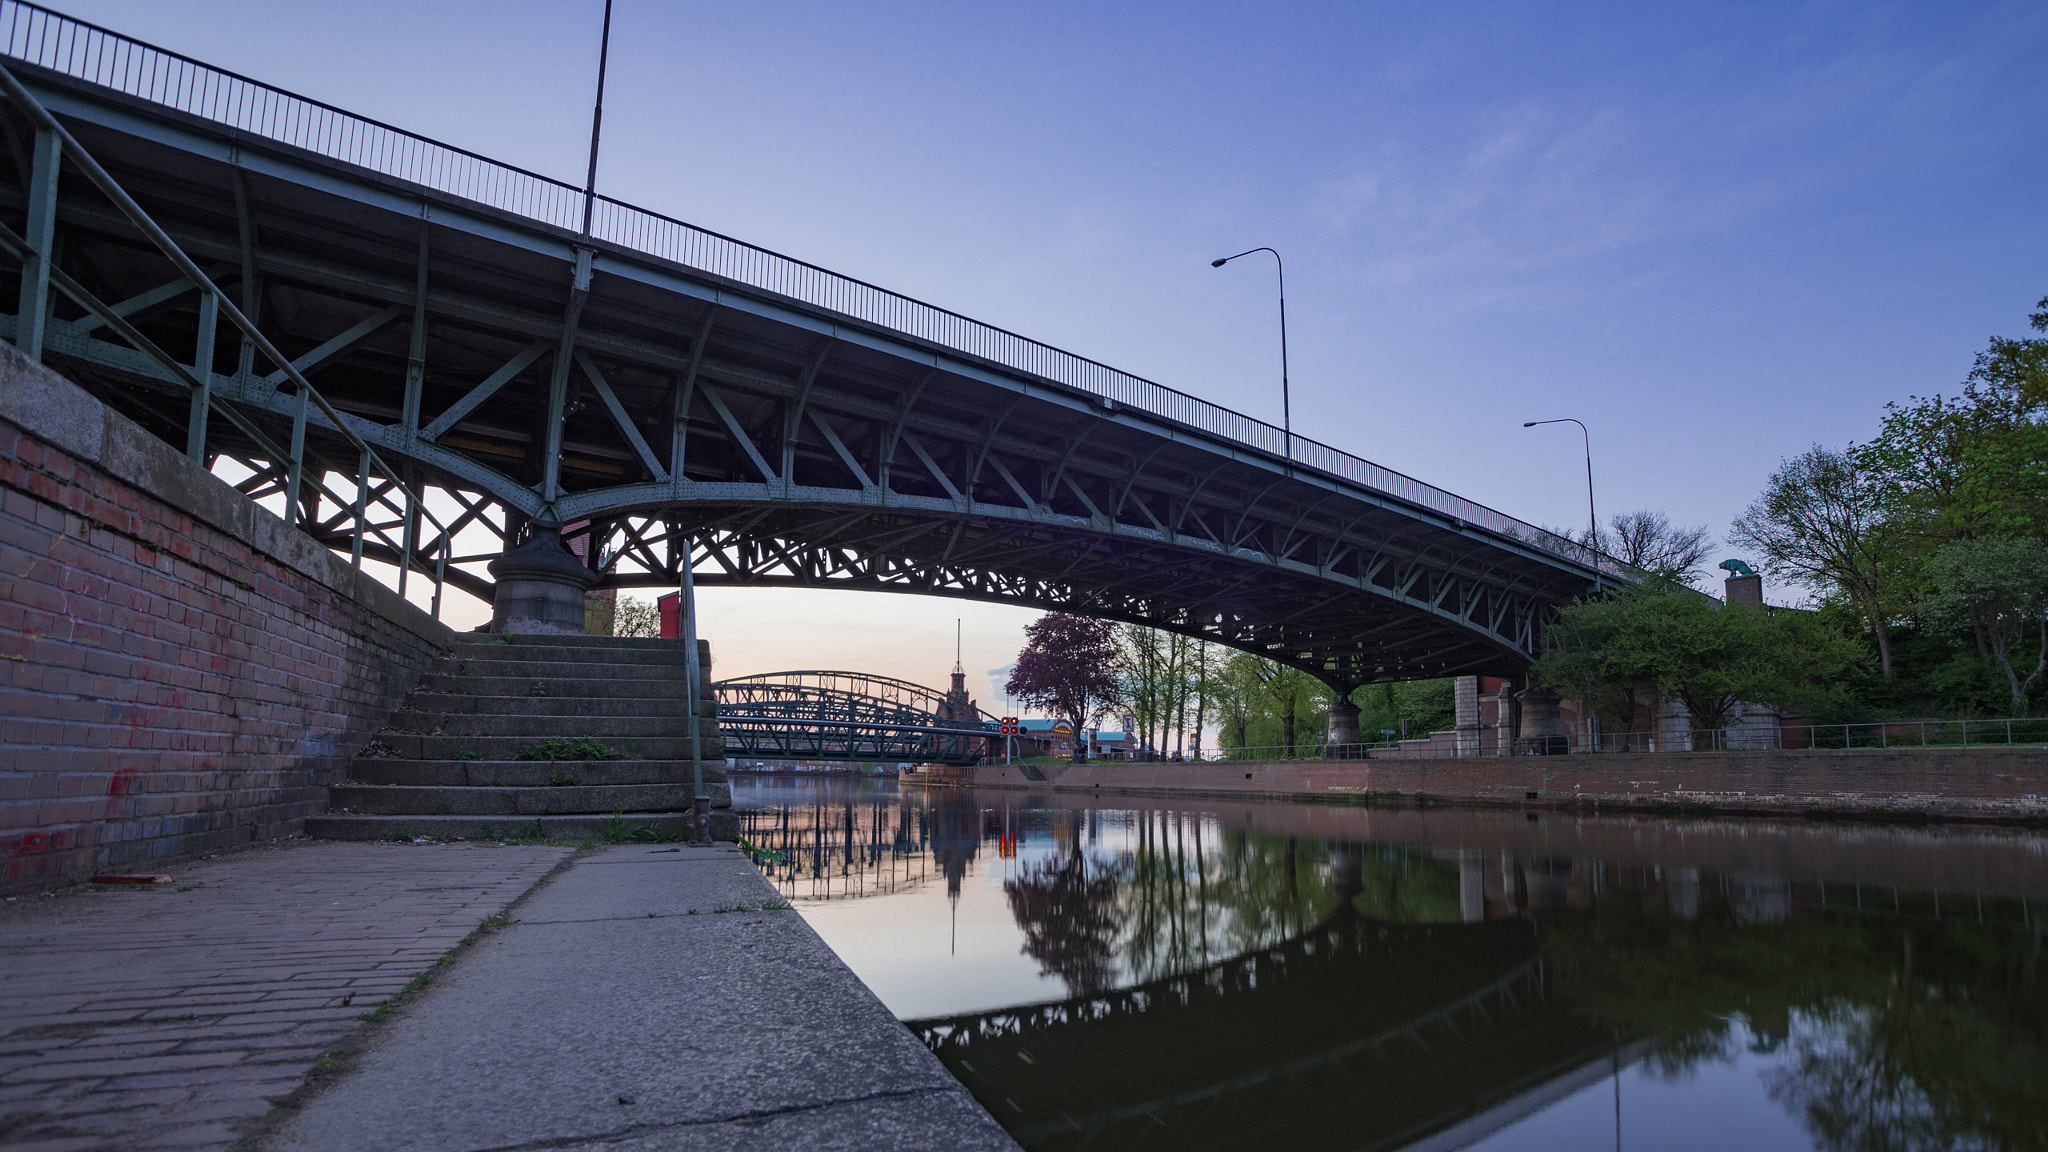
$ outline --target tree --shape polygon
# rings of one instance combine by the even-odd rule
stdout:
[[[1936,591],[1923,601],[1922,610],[1932,620],[1955,628],[1967,627],[1975,637],[1980,652],[2005,671],[2015,714],[2025,715],[2031,690],[2048,665],[2048,548],[2038,539],[1955,540],[1939,549],[1928,571]],[[2032,669],[2022,678],[2019,671],[2032,655]],[[2039,637],[2037,644],[2029,644],[2030,632]],[[2019,665],[2015,666],[2015,648],[2019,649]]]
[[[1689,582],[1695,578],[1695,571],[1708,556],[1714,542],[1704,526],[1689,527],[1673,526],[1664,512],[1644,509],[1616,515],[1610,520],[1608,529],[1594,543],[1600,550],[1631,567],[1651,574]]]
[[[1116,673],[1118,657],[1114,623],[1061,613],[1048,613],[1026,627],[1027,646],[1021,651],[1005,689],[1008,696],[1066,719],[1074,730],[1076,763],[1086,760],[1085,727],[1117,701],[1121,686]]]
[[[1565,608],[1545,638],[1545,652],[1533,670],[1538,682],[1566,694],[1582,696],[1627,726],[1639,709],[1673,697],[1684,704],[1696,729],[1721,729],[1738,703],[1754,703],[1804,709],[1850,672],[1859,658],[1853,642],[1827,629],[1813,612],[1725,605],[1669,582],[1615,591]]]
[[[612,625],[612,635],[623,637],[638,637],[651,638],[660,636],[659,612],[655,603],[639,597],[621,596],[615,603]]]
[[[1232,659],[1239,664],[1248,682],[1257,685],[1263,704],[1271,710],[1280,722],[1280,736],[1285,758],[1295,758],[1298,746],[1298,726],[1301,715],[1327,707],[1328,689],[1311,675],[1299,669],[1248,653],[1240,653]]]
[[[1882,481],[1895,499],[1918,512],[1923,530],[1934,543],[1976,536],[2048,536],[2048,471],[2040,463],[2048,457],[2048,338],[2012,339],[1994,337],[1985,351],[1978,354],[1958,396],[1913,397],[1907,405],[1890,404],[1878,438],[1854,450],[1864,468]],[[2048,332],[2048,298],[2043,299],[2030,319],[2036,332]]]
[[[1176,735],[1184,727],[1188,705],[1196,687],[1191,678],[1194,655],[1198,642],[1185,636],[1135,624],[1120,626],[1118,670],[1123,680],[1122,700],[1132,711],[1143,745],[1163,756]]]
[[[1257,714],[1261,692],[1257,680],[1247,672],[1247,663],[1233,653],[1210,672],[1205,681],[1203,701],[1214,708],[1220,728],[1219,743],[1225,751],[1245,749],[1247,743],[1249,726]]]
[[[1854,454],[1815,446],[1800,456],[1783,462],[1768,480],[1764,493],[1733,523],[1731,541],[1756,550],[1766,571],[1809,587],[1822,595],[1838,591],[1858,608],[1876,638],[1883,678],[1890,680],[1893,674],[1889,621],[1908,602],[1910,565],[1907,532],[1886,485],[1873,482]]]
[[[1359,723],[1362,735],[1368,743],[1377,742],[1389,731],[1399,735],[1405,731],[1409,737],[1423,737],[1434,731],[1448,730],[1455,725],[1455,682],[1452,677],[1429,680],[1367,684],[1353,691],[1350,699],[1360,710]]]

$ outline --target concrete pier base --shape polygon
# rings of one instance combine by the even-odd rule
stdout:
[[[490,563],[488,569],[496,581],[491,631],[519,635],[585,635],[584,593],[600,579],[564,547],[557,523],[535,522],[531,539]]]

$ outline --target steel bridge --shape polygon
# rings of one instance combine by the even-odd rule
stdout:
[[[773,760],[880,761],[966,765],[982,761],[998,727],[995,719],[976,709],[972,717],[954,715],[958,708],[936,691],[908,681],[853,672],[805,670],[761,674],[715,682],[720,729],[727,757]]]
[[[1135,622],[1220,642],[1307,670],[1342,691],[1368,681],[1521,670],[1549,613],[1622,571],[1557,536],[1363,459],[1099,363],[892,292],[275,88],[15,0],[0,0],[0,53],[9,76],[0,190],[3,247],[24,270],[0,333],[209,465],[226,457],[254,470],[245,491],[282,494],[293,520],[326,544],[492,597],[482,563],[540,526],[562,525],[610,586],[677,586],[686,559],[700,584],[839,587],[963,597]],[[455,535],[482,527],[494,546],[455,554]],[[430,494],[459,510],[420,523]]]

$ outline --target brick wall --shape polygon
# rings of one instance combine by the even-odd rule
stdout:
[[[1,888],[27,889],[99,871],[141,868],[151,859],[288,834],[325,806],[325,788],[416,683],[430,657],[453,640],[449,630],[64,379],[0,343],[0,830]]]
[[[1420,797],[1468,803],[1623,810],[1675,805],[1736,813],[1792,813],[2038,821],[2048,819],[2048,749],[1994,747],[1875,750],[1799,750],[1599,754],[1339,761],[1085,764],[1064,771],[1052,785],[1058,790],[1104,790],[1156,794],[1410,801]],[[1022,770],[997,763],[956,771],[929,769],[931,781],[1021,787]]]

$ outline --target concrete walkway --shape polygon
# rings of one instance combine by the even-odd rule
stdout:
[[[171,868],[175,884],[0,903],[0,1152],[84,1152],[156,1148],[398,1149],[1005,1148],[1016,1147],[951,1076],[872,996],[736,849],[637,845],[579,854],[565,847],[296,842]],[[438,976],[374,1024],[359,1019],[429,970]],[[515,922],[478,933],[480,920],[507,911]]]
[[[929,1052],[901,1026],[735,847],[696,849],[649,845],[611,848],[580,856],[515,909],[513,925],[492,933],[382,1029],[343,1077],[286,1122],[265,1146],[292,1152],[555,1149],[642,1152],[675,1149],[1015,1149],[1015,1145]]]
[[[396,993],[493,914],[504,909],[571,854],[568,848],[305,843],[301,841],[176,867],[174,885],[98,891],[76,889],[51,899],[25,897],[0,905],[0,1149],[48,1152],[159,1148],[225,1148],[305,1083],[323,1053],[365,1027],[357,1017]]]

